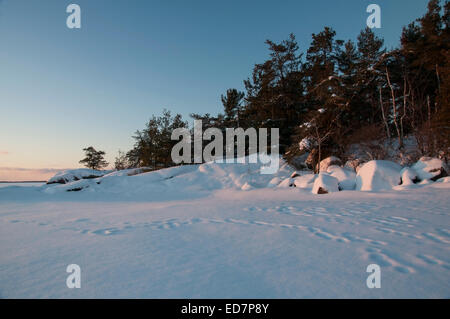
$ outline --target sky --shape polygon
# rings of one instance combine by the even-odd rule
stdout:
[[[166,108],[190,120],[189,113],[217,113],[222,111],[220,96],[229,88],[243,89],[243,80],[250,76],[254,64],[264,62],[269,55],[264,40],[282,41],[294,32],[302,52],[307,50],[311,40],[311,34],[320,32],[326,25],[336,30],[338,39],[355,39],[366,24],[368,4],[375,3],[381,7],[381,28],[375,32],[384,39],[387,49],[398,45],[402,27],[408,24],[425,13],[428,0],[315,0],[271,0],[184,1],[122,0],[0,0],[0,180],[35,180],[46,179],[60,169],[81,167],[78,161],[83,158],[83,148],[91,145],[106,152],[106,159],[112,164],[119,149],[127,152],[133,145],[132,134],[143,127],[153,114],[158,115]],[[81,6],[81,29],[68,29],[66,8],[71,2]]]

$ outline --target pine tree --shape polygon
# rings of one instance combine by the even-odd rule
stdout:
[[[292,132],[298,121],[304,112],[304,91],[302,67],[301,59],[302,55],[298,53],[298,45],[293,34],[291,34],[288,39],[278,43],[269,40],[265,41],[269,48],[270,59],[261,64],[256,64],[253,70],[252,77],[244,81],[244,84],[246,89],[245,106],[243,113],[243,119],[240,126],[257,128],[262,127],[273,127],[280,128],[280,150],[283,151],[290,144]]]
[[[134,136],[135,142],[133,149],[127,152],[127,159],[130,164],[129,166],[138,167],[150,167],[154,169],[159,168],[168,167],[173,165],[171,158],[171,150],[176,141],[171,141],[171,135],[174,129],[183,127],[187,128],[188,124],[182,120],[182,116],[179,114],[172,116],[170,111],[164,110],[162,116],[156,117],[154,114],[151,119],[147,122],[146,127],[142,130],[136,131]]]
[[[90,146],[91,147],[84,148],[83,150],[85,153],[86,157],[78,162],[81,164],[83,164],[87,167],[91,169],[98,170],[103,168],[109,165],[109,163],[104,160],[105,151],[96,151],[94,147]]]
[[[245,94],[241,92],[236,89],[228,89],[225,96],[221,94],[221,99],[224,109],[226,120],[230,126],[237,124],[239,128],[239,112],[241,108],[241,104]]]

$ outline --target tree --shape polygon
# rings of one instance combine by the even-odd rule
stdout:
[[[228,89],[225,96],[221,94],[221,100],[224,107],[225,114],[226,120],[230,125],[236,123],[239,127],[239,113],[241,106],[242,101],[245,95],[244,93],[239,91],[236,89]]]
[[[384,76],[384,72],[379,65],[386,51],[383,48],[384,41],[376,36],[372,29],[368,28],[361,31],[358,37],[357,45],[358,49],[357,80],[358,94],[361,98],[357,109],[352,110],[360,115],[360,126],[371,125],[381,120],[381,110],[379,104],[379,90],[383,85],[385,80]]]
[[[123,152],[119,150],[118,152],[118,156],[115,159],[114,168],[117,170],[123,170],[128,168],[129,166],[127,155]]]
[[[150,167],[154,169],[172,166],[173,164],[171,157],[171,149],[177,142],[171,140],[171,133],[177,128],[183,127],[187,128],[188,124],[182,120],[182,116],[179,114],[172,116],[170,111],[164,110],[162,116],[157,117],[153,115],[151,119],[147,123],[145,129],[136,131],[134,136],[135,142],[133,149],[128,152],[126,156],[130,166],[135,167]]]
[[[85,153],[86,157],[78,162],[81,164],[83,164],[87,167],[96,170],[101,169],[109,165],[109,163],[105,161],[104,157],[105,153],[104,151],[96,151],[94,147],[90,146],[91,147],[84,148],[83,150]]]
[[[283,151],[290,144],[292,132],[297,124],[304,111],[304,85],[301,59],[303,55],[298,53],[299,48],[293,33],[287,39],[278,44],[267,39],[266,43],[269,47],[269,52],[270,58],[262,64],[255,64],[252,76],[243,82],[246,89],[245,105],[240,122],[240,126],[257,128],[264,127],[269,128],[273,127],[280,128],[280,150]]]

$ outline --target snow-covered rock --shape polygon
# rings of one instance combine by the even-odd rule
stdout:
[[[295,178],[294,181],[294,186],[300,188],[312,188],[313,186],[314,180],[316,179],[317,175],[315,174],[306,174]]]
[[[72,170],[66,170],[59,172],[54,176],[47,181],[47,184],[65,184],[70,182],[79,180],[84,179],[89,179],[101,177],[111,172],[112,171],[106,171],[87,169],[76,169]]]
[[[443,177],[448,176],[448,169],[445,163],[441,160],[436,158],[427,157],[423,157],[411,167],[417,174],[417,177],[421,180],[430,180],[435,181]]]
[[[105,177],[116,176],[132,176],[145,173],[152,171],[153,171],[153,169],[149,167],[141,167],[139,168],[135,168],[120,170],[114,171],[105,175]]]
[[[287,178],[285,179],[278,184],[278,187],[281,188],[288,188],[293,186],[294,184],[294,182],[292,178]]]
[[[253,186],[251,185],[247,182],[241,187],[241,190],[246,191],[253,189]]]
[[[290,162],[293,166],[299,169],[303,169],[308,168],[308,164],[307,161],[309,154],[309,152],[307,152],[303,154],[298,156],[295,156]]]
[[[402,169],[400,173],[401,177],[401,184],[404,185],[410,185],[414,184],[418,182],[418,179],[416,171],[409,167],[406,167]]]
[[[400,173],[403,168],[398,164],[393,162],[382,160],[373,160],[364,164],[359,170],[357,174],[356,181],[356,190],[369,191],[389,190],[396,186],[400,184],[401,177]]]
[[[338,192],[339,190],[339,184],[338,179],[328,174],[324,173],[320,173],[316,179],[315,179],[312,191],[312,193],[317,194],[326,194],[332,192]]]
[[[350,159],[352,160],[348,160],[345,164],[344,167],[348,169],[353,170],[355,173],[357,168],[361,163],[359,159]]]
[[[300,176],[300,174],[296,171],[292,173],[290,177],[293,178]]]
[[[450,183],[450,176],[446,176],[448,177],[443,177],[437,180],[436,183]]]
[[[272,188],[276,187],[277,186],[281,183],[282,180],[278,177],[275,177],[271,179],[267,186],[267,187]]]
[[[326,158],[320,162],[319,169],[320,167],[320,172],[326,172],[329,166],[335,165],[340,166],[342,165],[342,163],[340,159],[334,156],[329,156],[331,157]]]
[[[352,170],[347,168],[343,168],[335,165],[331,165],[333,166],[328,167],[327,171],[329,174],[337,179],[339,183],[339,188],[342,190],[353,190],[355,189],[356,179],[356,173]]]

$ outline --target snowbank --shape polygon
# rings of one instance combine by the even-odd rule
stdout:
[[[245,163],[230,163],[211,162],[198,165],[184,165],[153,171],[149,168],[140,168],[117,171],[102,171],[87,169],[66,170],[57,174],[48,181],[41,191],[48,194],[55,194],[59,192],[78,192],[92,194],[87,196],[94,198],[101,194],[108,194],[114,197],[121,196],[146,199],[150,198],[158,199],[175,196],[181,199],[203,196],[218,190],[229,189],[245,191],[274,188],[298,188],[312,190],[315,194],[343,190],[355,190],[374,191],[391,189],[403,182],[403,186],[418,182],[418,176],[436,178],[440,173],[434,169],[439,169],[443,166],[443,162],[435,159],[427,160],[423,159],[415,165],[416,170],[412,168],[402,170],[401,166],[389,161],[372,161],[365,164],[359,169],[357,175],[351,168],[329,165],[341,161],[335,157],[329,157],[321,162],[321,174],[315,175],[310,171],[296,170],[280,158],[280,169],[274,174],[260,174],[262,163],[249,163],[249,159],[245,158]],[[431,179],[423,179],[421,185],[431,184]]]
[[[396,186],[400,184],[401,178],[400,171],[401,173],[402,168],[400,165],[393,162],[381,160],[373,160],[363,165],[359,170],[356,179],[356,190],[367,191],[372,191],[389,190]]]

